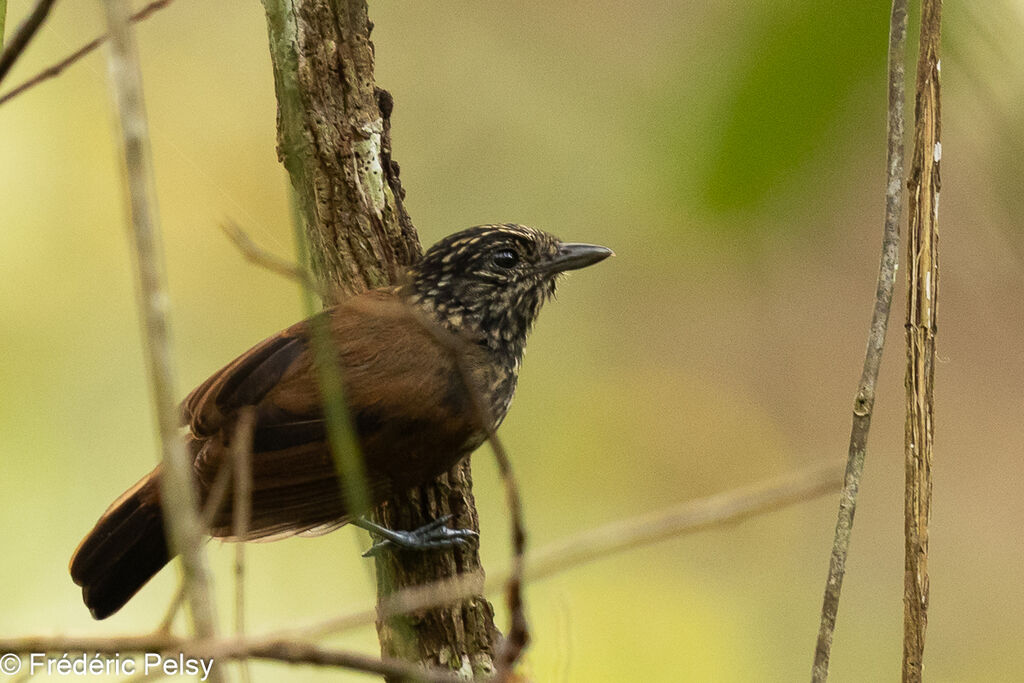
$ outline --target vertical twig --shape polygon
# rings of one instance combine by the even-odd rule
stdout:
[[[251,465],[253,433],[256,418],[254,406],[247,406],[240,410],[232,447],[234,482],[233,509],[232,517],[233,527],[232,533],[235,538],[235,635],[240,638],[244,637],[245,629],[245,558],[244,541],[249,534],[252,503],[252,469]],[[240,660],[243,681],[250,681],[251,677],[247,657]]]
[[[140,70],[129,19],[127,0],[104,0],[110,37],[109,70],[121,131],[125,164],[131,231],[135,247],[142,313],[154,402],[162,448],[163,468],[161,495],[170,544],[181,556],[185,590],[195,633],[202,638],[215,635],[215,621],[208,570],[201,545],[201,530],[191,462],[183,442],[178,435],[179,414],[175,397],[175,379],[171,352],[164,268],[149,151],[147,122],[144,107]]]
[[[365,514],[369,509],[369,494],[366,483],[365,469],[360,447],[345,400],[343,380],[337,351],[332,339],[328,320],[318,312],[314,282],[307,277],[300,279],[305,316],[310,319],[310,341],[314,357],[317,383],[321,396],[329,446],[341,486],[347,509],[356,514]],[[304,219],[299,206],[297,193],[292,189],[289,195],[295,246],[299,259],[298,273],[308,273],[309,255]]]
[[[876,393],[876,387],[889,319],[899,252],[899,227],[903,205],[902,183],[904,168],[904,149],[903,145],[904,63],[906,27],[906,0],[892,0],[888,53],[888,80],[887,159],[886,203],[882,249],[875,299],[862,374],[855,399],[844,486],[841,495],[828,576],[824,593],[821,618],[812,671],[812,682],[821,683],[827,680],[830,654],[847,558],[849,549],[860,481],[864,468],[867,441]]]
[[[0,82],[2,82],[6,75],[42,25],[56,0],[38,0],[31,13],[19,26],[0,54]],[[0,0],[2,12],[0,12],[0,46],[3,46],[3,31],[6,13],[6,0]]]
[[[905,559],[904,594],[903,681],[921,682],[929,593],[928,560],[928,531],[932,490],[934,364],[938,284],[938,243],[937,220],[939,203],[941,146],[940,57],[941,0],[923,0],[916,83],[914,151],[908,189],[910,196],[907,282],[908,288],[906,331],[907,347],[905,453]]]
[[[503,485],[510,518],[511,544],[512,553],[511,568],[506,583],[506,601],[510,615],[510,628],[497,655],[495,679],[499,683],[505,683],[513,678],[515,665],[529,641],[530,635],[522,592],[526,543],[526,533],[518,481],[512,469],[511,461],[501,439],[497,436],[490,408],[473,376],[467,360],[466,349],[471,348],[472,340],[447,333],[425,316],[410,307],[408,312],[426,330],[433,336],[436,342],[448,351],[459,373],[461,382],[471,400],[478,424],[482,425],[496,460]]]

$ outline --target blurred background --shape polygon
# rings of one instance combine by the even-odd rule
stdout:
[[[609,522],[844,457],[877,275],[883,212],[887,3],[600,1],[588,3],[371,2],[379,84],[395,95],[394,152],[424,245],[471,224],[515,221],[616,249],[618,257],[567,279],[531,337],[516,402],[502,431],[520,477],[533,547]],[[151,629],[163,613],[177,579],[166,570],[114,618],[92,622],[65,568],[74,547],[111,500],[151,468],[157,458],[103,53],[0,108],[0,634],[110,634]],[[941,260],[930,616],[924,672],[933,681],[1018,680],[1024,645],[1024,564],[1021,560],[1024,341],[1021,336],[1024,85],[1024,1],[997,0],[982,4],[947,4],[944,17]],[[232,217],[266,248],[292,259],[286,179],[275,155],[275,102],[263,12],[259,3],[179,0],[138,27],[168,264],[180,396],[251,344],[302,317],[296,286],[245,262],[217,227]],[[599,561],[528,586],[527,599],[535,637],[524,666],[538,681],[786,681],[807,679],[810,668],[838,500],[830,496],[744,522]],[[896,680],[900,670],[902,607],[903,281],[901,271],[831,664],[834,681]],[[283,628],[374,604],[370,564],[358,556],[366,534],[346,529],[325,537],[249,546],[249,631]],[[103,31],[100,3],[58,3],[49,23],[5,83],[4,91]],[[499,481],[486,448],[474,459],[486,567],[507,566],[507,523]],[[232,546],[209,543],[223,620],[230,624]],[[333,672],[256,663],[256,680],[339,680]],[[376,654],[375,632],[367,627],[331,642]],[[8,34],[30,8],[29,0],[9,0]],[[913,88],[917,8],[910,18],[908,81]]]

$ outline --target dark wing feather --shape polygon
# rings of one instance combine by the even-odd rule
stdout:
[[[295,534],[326,525],[337,526],[349,520],[330,449],[321,441],[274,451],[255,452],[252,461],[252,505],[247,540],[256,540]],[[211,441],[196,462],[196,470],[204,490],[208,489],[224,459],[224,449]],[[213,536],[235,538],[231,505],[228,500],[215,516],[210,531]],[[370,475],[367,481],[368,495],[376,501],[391,492],[386,479]]]
[[[183,420],[196,437],[213,436],[240,407],[259,404],[274,388],[288,369],[307,353],[307,333],[309,322],[303,321],[258,344],[215,373],[188,395],[182,405]]]
[[[229,461],[237,410],[248,404],[256,407],[252,460],[253,504],[249,538],[265,538],[328,528],[348,519],[350,511],[344,503],[325,428],[316,371],[307,337],[310,326],[307,320],[255,346],[212,377],[187,398],[182,411],[193,433],[194,466],[203,491],[208,491],[222,464]],[[427,482],[477,446],[483,437],[449,350],[391,293],[377,290],[348,299],[326,313],[345,384],[345,393],[362,446],[368,498],[376,504],[393,492]],[[225,502],[213,525],[212,534],[232,537],[231,506]],[[483,351],[474,347],[467,350],[473,367],[485,367]]]

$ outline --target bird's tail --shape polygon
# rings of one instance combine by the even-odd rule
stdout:
[[[70,562],[70,573],[75,583],[82,586],[84,601],[95,619],[103,619],[118,611],[142,586],[171,560],[165,536],[159,489],[159,466],[127,491],[108,508],[91,531],[78,546]]]

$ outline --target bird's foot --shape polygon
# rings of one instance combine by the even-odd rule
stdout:
[[[478,540],[478,533],[469,529],[451,529],[445,525],[454,517],[450,513],[416,529],[408,531],[392,530],[375,523],[361,516],[351,523],[368,531],[377,538],[371,548],[364,553],[364,557],[376,556],[388,548],[401,548],[410,550],[423,551],[458,546]]]

